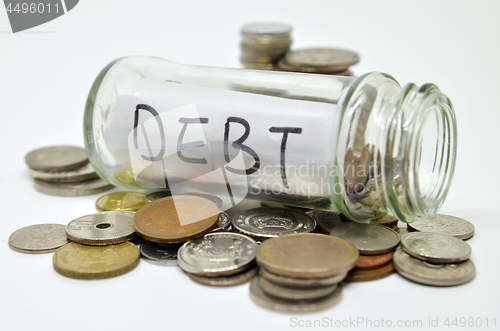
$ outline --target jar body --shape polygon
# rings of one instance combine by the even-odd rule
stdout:
[[[202,193],[215,195],[223,200],[222,209],[228,209],[245,198],[294,206],[340,212],[361,222],[375,221],[389,212],[401,220],[410,221],[433,214],[441,204],[449,187],[455,159],[455,124],[451,103],[433,86],[417,88],[411,85],[402,89],[392,77],[378,73],[368,74],[360,78],[189,66],[151,57],[129,57],[117,60],[106,67],[97,78],[87,100],[84,123],[85,139],[90,161],[100,176],[114,185],[127,190],[144,191],[170,190],[173,194],[186,193]],[[429,130],[436,134],[425,147],[420,132],[428,121],[434,123]],[[421,164],[427,156],[432,169],[422,169]],[[432,104],[428,95],[423,95],[426,90],[434,98],[442,98]],[[416,119],[414,113],[426,117]],[[443,131],[449,136],[443,140]]]

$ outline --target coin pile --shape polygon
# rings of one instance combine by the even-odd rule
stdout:
[[[292,42],[291,35],[292,28],[289,24],[275,23],[266,23],[252,23],[244,25],[241,30],[241,34],[242,40],[240,45],[242,54],[240,59],[243,66],[248,69],[257,69],[272,70],[276,69],[276,63],[289,49]]]
[[[300,233],[281,236],[267,240],[260,245],[256,256],[256,260],[263,274],[253,280],[250,287],[251,298],[258,304],[268,309],[290,313],[318,311],[330,307],[339,301],[341,292],[340,282],[354,266],[358,257],[358,251],[353,245],[346,241],[338,238],[322,234],[310,233]]]
[[[83,148],[71,146],[53,146],[35,150],[27,154],[25,158],[26,163],[30,169],[30,173],[34,180],[35,188],[42,193],[57,196],[81,196],[99,193],[113,188],[113,186],[99,178],[89,162],[86,152]]]

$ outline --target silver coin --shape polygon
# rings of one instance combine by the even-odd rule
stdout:
[[[18,252],[32,254],[47,253],[56,251],[56,250],[69,242],[68,238],[66,237],[64,225],[56,224],[40,224],[25,227],[13,232],[8,239],[8,243],[10,248]]]
[[[313,231],[317,224],[311,216],[294,210],[282,208],[256,208],[247,210],[235,215],[232,219],[233,228],[240,232],[250,236],[262,239],[276,237],[287,234],[302,233],[308,233]]]
[[[288,313],[304,313],[321,311],[334,305],[341,299],[341,288],[340,286],[331,294],[323,298],[311,300],[286,300],[277,298],[266,294],[260,285],[260,277],[255,277],[252,281],[250,287],[250,295],[253,301],[262,307],[276,311]]]
[[[331,212],[323,211],[316,211],[313,213],[313,217],[317,223],[318,227],[322,233],[330,234],[331,229],[339,225],[346,223],[353,222],[342,218],[340,213]]]
[[[217,227],[210,232],[223,232],[228,230],[231,225],[231,220],[228,214],[224,212],[220,212],[219,217],[217,223]]]
[[[401,246],[406,253],[417,258],[433,263],[453,263],[466,261],[470,256],[472,251],[470,246],[462,240],[455,237],[436,233],[420,232],[412,232],[404,235],[401,239]]]
[[[288,24],[276,22],[256,22],[252,23],[249,23],[242,26],[241,31],[242,34],[246,34],[271,35],[290,34],[292,30],[292,26]]]
[[[241,234],[227,232],[208,233],[204,237],[189,241],[182,245],[178,252],[178,258],[179,266],[186,272],[198,275],[213,277],[232,275],[248,268],[254,260],[258,246],[255,240],[245,235]]]
[[[70,239],[78,243],[90,245],[106,245],[119,243],[127,241],[135,236],[135,230],[133,224],[133,218],[135,213],[124,211],[108,211],[84,216],[76,219],[68,223],[66,227],[66,236]]]
[[[35,179],[34,180],[35,188],[40,192],[46,194],[55,196],[68,197],[82,196],[95,194],[103,192],[114,188],[114,186],[110,184],[99,178],[94,179],[82,182],[70,183],[52,183]]]
[[[396,271],[404,277],[418,283],[436,286],[453,286],[463,284],[474,278],[475,274],[475,265],[469,260],[460,263],[452,264],[432,264],[413,257],[409,255],[399,248],[394,254],[393,259],[393,263]]]
[[[166,190],[164,191],[160,191],[151,193],[146,196],[146,199],[150,202],[166,197],[170,197],[172,195],[170,190]]]
[[[346,68],[340,69],[337,67],[330,68],[326,67],[301,66],[294,66],[288,63],[285,58],[281,58],[277,63],[277,65],[280,70],[292,72],[307,73],[323,74],[341,76],[349,76],[353,74]]]
[[[326,278],[307,279],[295,278],[287,277],[274,274],[261,267],[261,273],[263,278],[265,278],[274,283],[285,286],[306,288],[315,287],[328,286],[340,283],[347,275],[349,273],[345,272],[341,273],[332,277]]]
[[[147,241],[146,241],[141,244],[140,250],[142,255],[146,258],[145,260],[153,264],[165,266],[178,266],[177,256],[177,252],[180,246],[176,245],[159,244]]]
[[[357,53],[350,51],[341,49],[329,48],[310,48],[308,49],[303,49],[289,52],[285,55],[285,59],[290,65],[297,66],[303,66],[323,68],[328,68],[328,70],[335,70],[340,71],[345,70],[350,66],[359,62],[359,57]]]
[[[348,241],[358,249],[360,254],[367,255],[374,255],[381,254],[393,251],[395,247],[399,244],[400,239],[398,234],[393,230],[385,226],[368,224],[361,224],[352,222],[342,224],[333,228],[330,232],[331,235]]]
[[[31,169],[43,171],[63,171],[75,169],[83,166],[88,163],[88,158],[85,149],[79,147],[69,146],[53,146],[51,147],[42,148],[31,152],[26,155],[25,161]]]
[[[89,163],[84,166],[76,169],[64,171],[54,172],[49,172],[30,169],[30,173],[33,178],[49,182],[67,183],[74,182],[80,182],[96,178],[98,178],[97,174],[90,163]]]
[[[258,274],[259,269],[258,267],[254,267],[245,271],[232,275],[228,276],[214,277],[205,277],[188,273],[189,278],[194,281],[201,284],[205,285],[221,287],[232,286],[243,284],[249,281]]]
[[[470,238],[474,235],[475,229],[474,225],[468,221],[457,217],[446,215],[438,214],[427,218],[423,220],[413,222],[408,224],[408,230],[411,231],[430,232],[443,234],[456,237],[465,240]]]
[[[260,281],[260,286],[267,294],[277,298],[288,300],[309,300],[321,298],[326,296],[330,294],[337,288],[337,284],[332,285],[328,286],[305,288],[301,287],[298,288],[276,284],[261,276]]]

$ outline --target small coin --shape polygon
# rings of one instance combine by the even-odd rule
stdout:
[[[261,239],[271,238],[287,234],[312,232],[316,228],[316,223],[311,216],[294,210],[281,208],[255,208],[236,214],[232,219],[232,226],[238,231],[247,235]]]
[[[260,286],[267,294],[277,298],[289,300],[309,300],[321,298],[326,296],[330,294],[337,288],[337,284],[332,285],[328,286],[314,287],[307,288],[301,287],[298,288],[276,284],[261,276],[260,281]]]
[[[160,191],[151,193],[146,196],[146,199],[150,202],[157,200],[162,198],[169,197],[172,195],[170,190],[163,190],[165,191]]]
[[[313,218],[316,220],[318,227],[322,233],[329,234],[331,230],[335,227],[344,223],[348,223],[353,221],[342,218],[340,213],[331,212],[323,211],[315,211],[313,214]]]
[[[210,232],[223,232],[228,230],[228,229],[231,225],[231,220],[228,214],[224,212],[220,212],[219,217],[217,223],[217,227]]]
[[[344,239],[353,244],[358,249],[360,254],[367,255],[374,255],[381,254],[393,251],[395,247],[399,244],[400,239],[398,234],[393,230],[384,226],[368,224],[361,224],[353,222],[340,225],[332,229],[330,233],[333,236]]]
[[[30,168],[35,170],[52,172],[65,171],[82,167],[88,163],[88,158],[85,149],[73,146],[53,146],[35,150],[27,154],[25,158],[25,161]]]
[[[391,261],[393,256],[393,252],[389,252],[389,253],[377,255],[360,255],[358,258],[356,265],[356,269],[369,269],[381,267]]]
[[[46,253],[53,252],[69,242],[65,233],[65,226],[58,224],[39,224],[22,228],[12,233],[9,238],[8,243],[10,248],[18,252],[32,254]]]
[[[121,244],[102,246],[92,246],[75,243],[68,244],[58,249],[53,256],[53,265],[55,270],[60,274],[67,277],[79,279],[103,279],[118,276],[126,273],[134,269],[139,264],[140,253],[138,248],[132,242],[119,243]]]
[[[140,249],[141,253],[146,259],[146,261],[156,265],[169,266],[178,266],[177,253],[180,246],[178,245],[157,244],[149,241],[144,241],[141,245]]]
[[[139,186],[137,183],[132,169],[128,169],[122,168],[123,169],[119,169],[114,173],[114,177],[121,182],[132,186]]]
[[[264,268],[261,268],[262,277],[267,279],[272,282],[278,284],[285,286],[296,287],[305,287],[303,288],[311,287],[315,287],[328,286],[340,283],[347,275],[347,272],[341,273],[332,277],[327,278],[307,279],[296,278],[286,277],[274,274],[268,271]]]
[[[311,300],[287,300],[276,298],[265,293],[260,285],[260,277],[255,277],[252,281],[250,287],[250,295],[253,301],[262,307],[276,311],[288,313],[298,313],[317,312],[328,308],[339,302],[341,295],[341,288],[337,287],[333,293],[323,298]]]
[[[147,240],[160,243],[180,243],[203,236],[216,226],[220,212],[217,206],[208,199],[196,196],[186,195],[179,195],[156,200],[146,205],[137,211],[134,217],[134,226],[137,234]]]
[[[329,48],[311,48],[309,49],[304,49],[288,52],[285,56],[286,61],[291,65],[296,66],[305,66],[323,68],[328,68],[328,70],[335,70],[340,71],[345,70],[350,66],[359,62],[359,57],[357,53],[350,51],[341,49]]]
[[[201,238],[189,241],[182,245],[178,252],[178,258],[179,266],[186,272],[202,276],[213,277],[232,275],[249,268],[254,260],[258,245],[253,239],[245,235],[234,233],[222,232],[210,233]]]
[[[401,246],[405,252],[414,257],[433,263],[453,263],[466,261],[470,256],[472,251],[470,246],[465,242],[458,238],[446,235],[436,233],[420,232],[412,232],[405,235],[401,238]]]
[[[103,192],[114,188],[114,186],[110,184],[99,178],[94,179],[82,182],[68,183],[52,183],[34,179],[35,189],[42,193],[55,196],[68,197],[82,196],[95,194]]]
[[[90,245],[106,245],[119,243],[135,237],[133,222],[134,213],[125,211],[108,211],[84,216],[76,219],[67,224],[66,229],[66,236],[70,239],[78,243]]]
[[[393,263],[389,262],[384,265],[377,268],[369,269],[361,269],[355,268],[349,272],[349,273],[344,281],[352,282],[369,281],[376,280],[387,277],[387,276],[391,275],[394,269]]]
[[[135,211],[139,209],[148,203],[147,199],[145,194],[141,193],[133,192],[115,192],[103,196],[99,198],[96,202],[96,209],[99,211]]]
[[[234,286],[246,283],[258,274],[259,269],[258,267],[254,267],[248,270],[232,275],[228,276],[212,277],[205,277],[188,273],[189,278],[194,281],[201,284],[205,285],[222,287],[229,286]]]
[[[475,275],[475,266],[471,260],[454,264],[432,264],[413,257],[409,255],[401,249],[395,250],[393,261],[396,271],[404,277],[418,283],[436,286],[453,286],[463,284],[473,279]]]
[[[438,214],[427,218],[423,220],[413,222],[408,224],[408,230],[411,231],[430,232],[443,234],[456,237],[465,240],[470,238],[474,235],[475,229],[474,225],[468,221],[457,217],[446,215]]]
[[[260,245],[256,256],[256,260],[262,267],[275,274],[288,277],[305,278],[328,278],[348,271],[355,266],[358,255],[357,249],[350,243],[342,239],[322,234],[309,233],[307,234],[296,234],[281,236],[267,240]]]
[[[80,182],[98,178],[97,174],[90,163],[88,163],[82,167],[71,170],[55,172],[42,171],[30,169],[30,173],[33,178],[49,182],[63,183]]]

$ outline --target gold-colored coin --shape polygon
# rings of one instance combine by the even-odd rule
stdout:
[[[136,182],[132,169],[128,169],[122,168],[123,169],[118,169],[114,174],[115,178],[124,183],[127,184],[134,186],[138,186],[137,182]]]
[[[67,244],[56,251],[53,256],[53,265],[55,270],[60,274],[67,277],[78,279],[102,279],[115,277],[126,273],[132,270],[138,265],[140,257],[140,252],[135,244],[128,242],[119,244],[104,246],[91,246],[74,243]]]
[[[96,201],[96,209],[99,211],[136,211],[148,203],[148,201],[145,194],[134,192],[128,192],[117,192],[108,194],[101,197]]]

